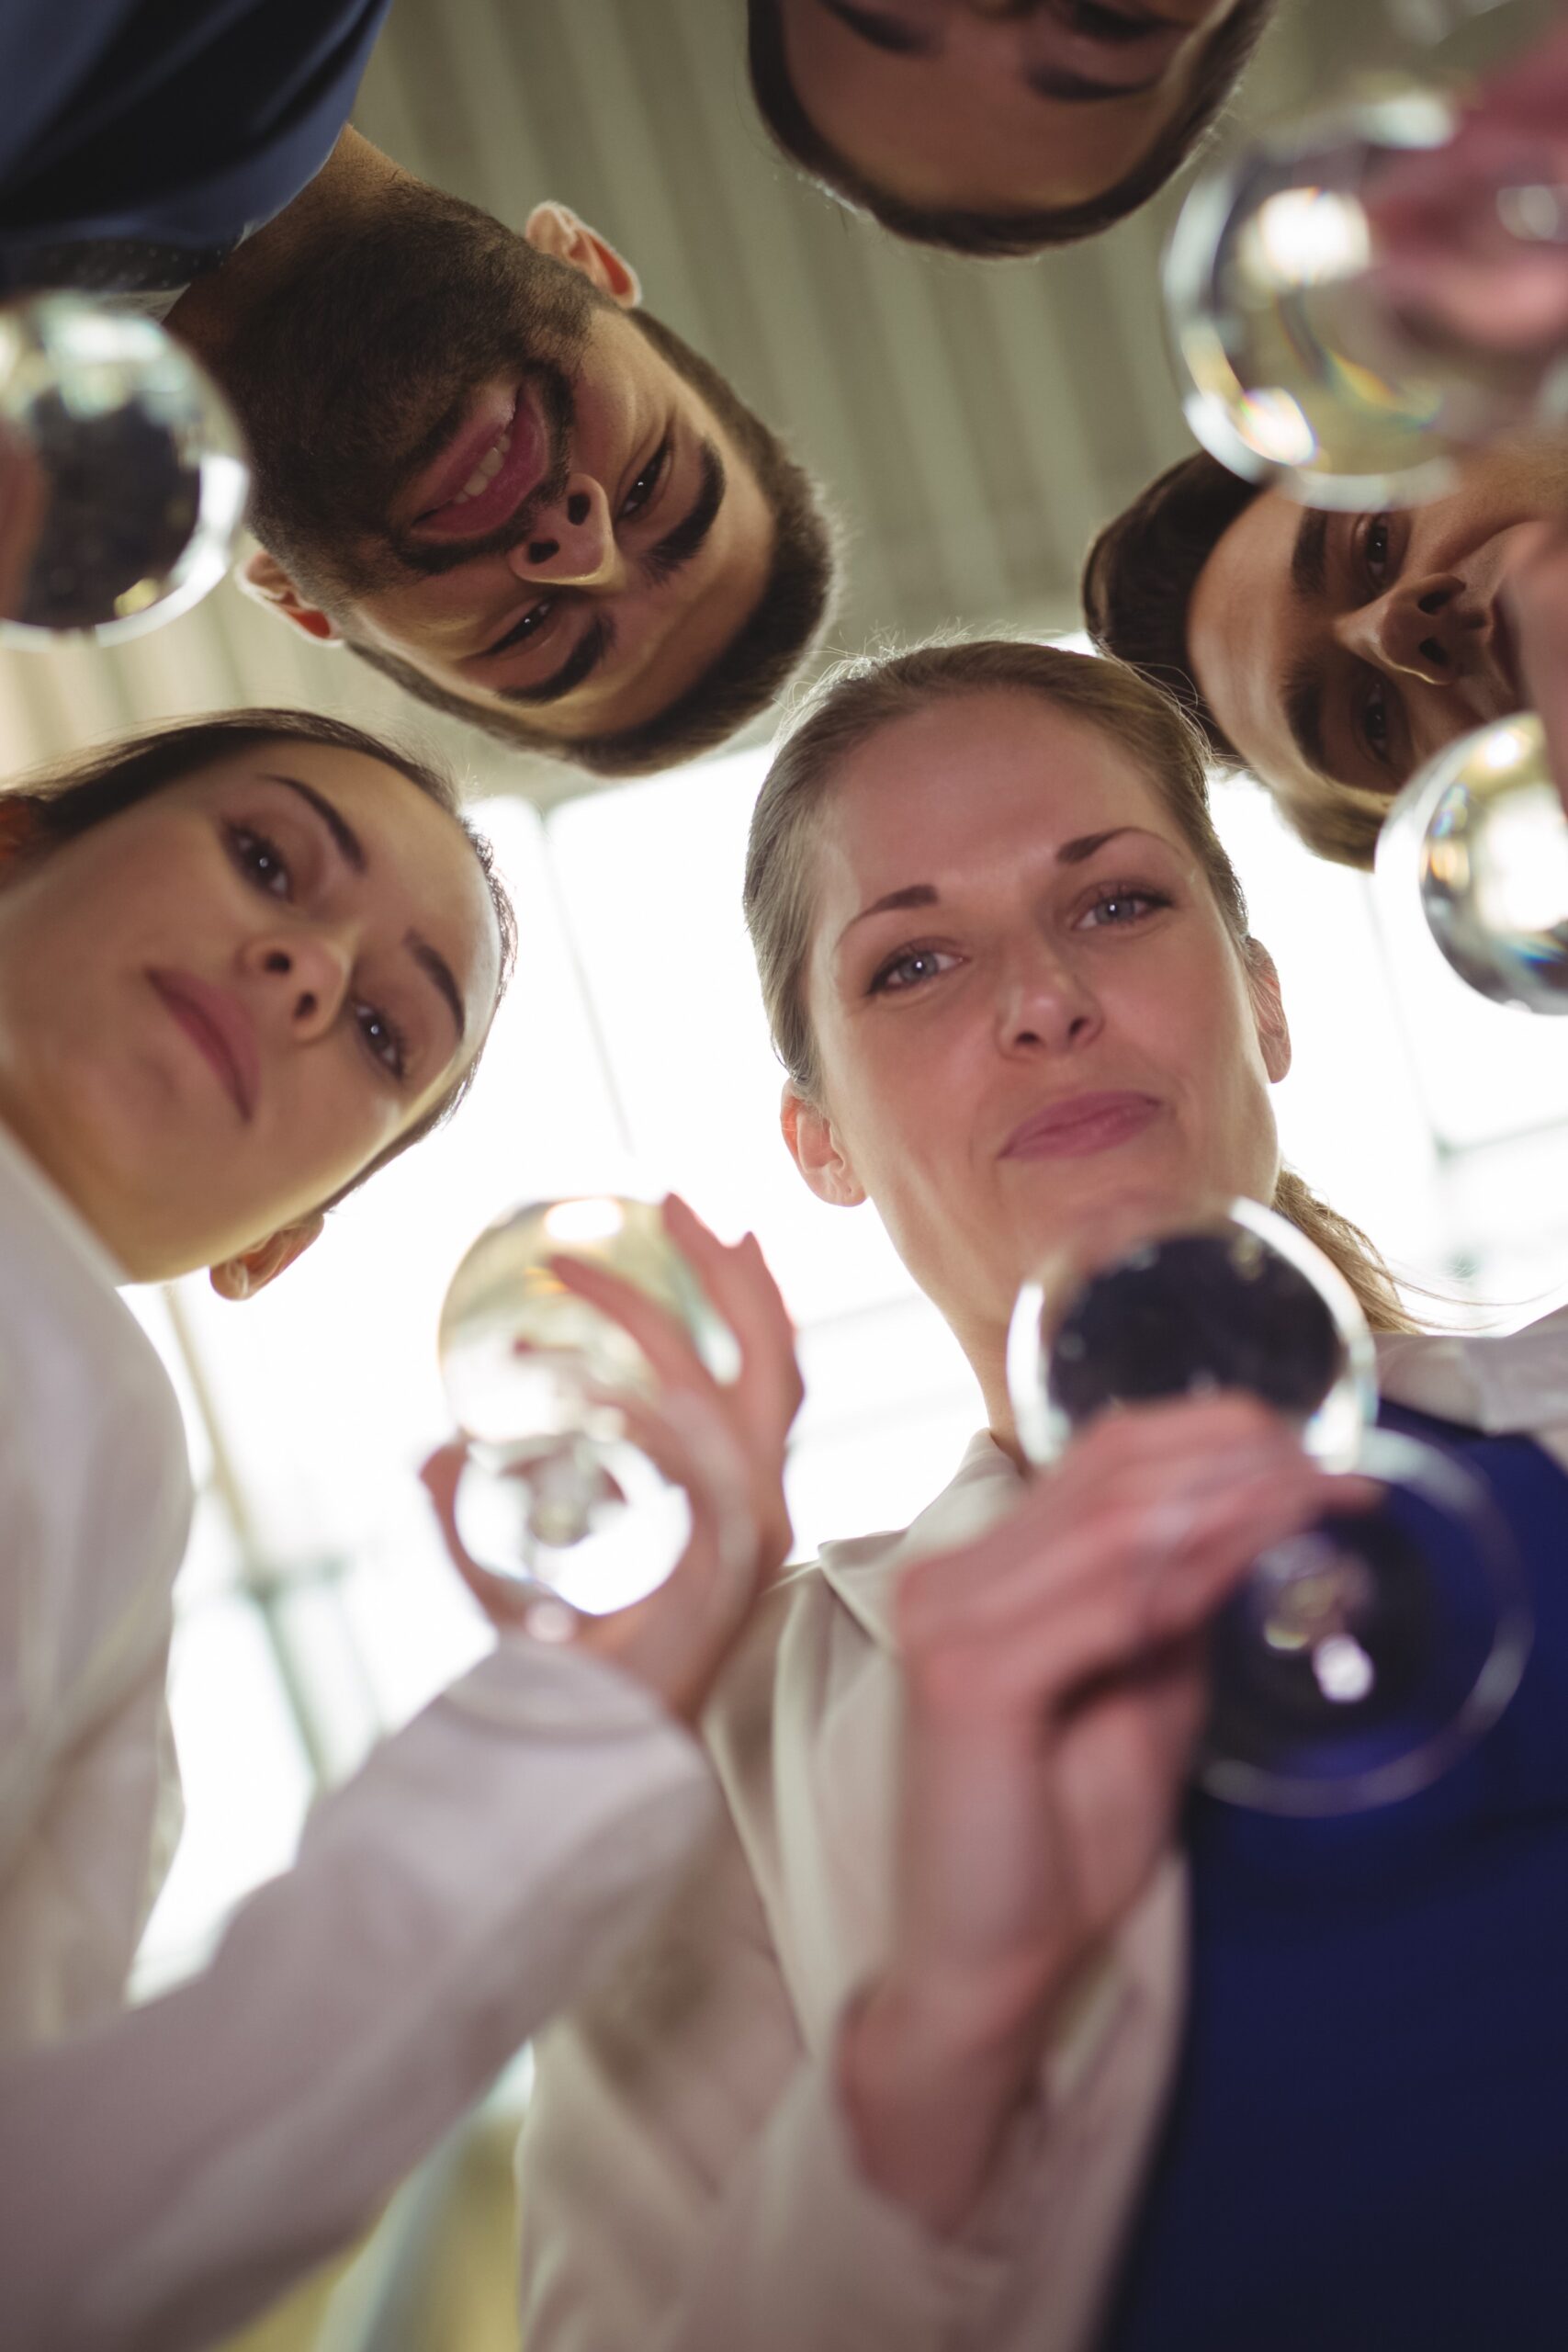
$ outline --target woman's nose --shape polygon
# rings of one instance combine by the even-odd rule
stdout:
[[[539,513],[527,537],[509,550],[506,560],[515,576],[531,582],[604,590],[618,585],[622,564],[608,501],[603,486],[592,476],[580,473],[570,476],[560,497]]]
[[[1059,1050],[1083,1042],[1100,1025],[1097,1001],[1073,958],[1043,941],[1013,963],[1004,977],[999,1010],[1001,1041],[1007,1050]]]
[[[348,992],[353,965],[346,945],[325,930],[302,930],[285,938],[275,935],[254,942],[246,958],[254,977],[260,981],[268,1004],[276,1007],[296,1039],[312,1038],[330,1030]]]

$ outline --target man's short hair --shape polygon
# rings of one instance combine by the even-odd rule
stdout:
[[[1086,561],[1080,588],[1089,634],[1100,649],[1126,662],[1177,699],[1201,729],[1215,765],[1235,770],[1247,764],[1224,733],[1200,686],[1189,648],[1189,609],[1198,578],[1220,538],[1267,484],[1244,481],[1201,450],[1165,470],[1094,539]],[[1359,868],[1370,868],[1387,802],[1357,787],[1323,782],[1308,794],[1270,777],[1259,776],[1294,831],[1315,854]]]
[[[1198,61],[1189,102],[1142,161],[1113,187],[1078,205],[1023,210],[987,210],[908,203],[870,179],[822,138],[797,96],[788,69],[778,0],[748,0],[748,65],[753,95],[763,122],[783,153],[827,190],[901,238],[972,256],[989,258],[1019,257],[1089,237],[1107,230],[1154,198],[1215,125],[1276,5],[1276,0],[1243,0],[1215,29]]]
[[[838,533],[817,484],[719,372],[664,323],[638,309],[626,314],[681,377],[693,386],[755,474],[773,522],[773,548],[764,585],[754,610],[704,674],[672,705],[633,729],[571,741],[539,729],[520,714],[471,703],[394,654],[348,635],[349,649],[422,702],[462,720],[507,746],[574,764],[604,776],[638,775],[681,764],[720,744],[776,700],[819,639],[830,617],[838,571]]]

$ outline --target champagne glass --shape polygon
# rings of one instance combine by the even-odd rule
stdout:
[[[1542,724],[1533,713],[1522,712],[1487,724],[1455,741],[1419,770],[1394,801],[1379,837],[1375,869],[1379,889],[1407,898],[1414,874],[1426,922],[1448,963],[1468,985],[1494,1001],[1540,1013],[1568,1013],[1568,825],[1550,764]]]
[[[624,1329],[560,1282],[553,1259],[584,1260],[631,1283],[679,1324],[715,1378],[729,1381],[739,1373],[739,1346],[671,1238],[657,1205],[612,1194],[531,1203],[502,1217],[477,1238],[454,1273],[440,1316],[438,1351],[450,1405],[471,1450],[457,1486],[454,1520],[471,1558],[590,1615],[623,1608],[660,1588],[678,1564],[692,1531],[690,1487],[722,1496],[720,1541],[742,1555],[752,1535],[728,1463],[716,1459],[709,1438],[659,1398],[647,1357]]]
[[[1009,1337],[1009,1385],[1022,1448],[1036,1464],[1054,1463],[1073,1435],[1105,1409],[1164,1397],[1239,1388],[1257,1395],[1293,1423],[1314,1460],[1382,1482],[1376,1509],[1330,1516],[1264,1553],[1213,1627],[1213,1702],[1200,1777],[1213,1794],[1256,1809],[1303,1816],[1366,1809],[1404,1796],[1437,1776],[1495,1720],[1518,1683],[1531,1624],[1511,1540],[1483,1484],[1445,1453],[1371,1427],[1377,1405],[1373,1341],[1349,1287],[1322,1254],[1274,1213],[1240,1200],[1202,1211],[1160,1212],[1135,1204],[1101,1223],[1021,1289]]]
[[[134,637],[190,608],[224,575],[244,513],[251,476],[241,434],[225,401],[195,358],[154,322],[102,301],[55,293],[0,308],[0,444],[5,453],[5,512],[0,512],[0,643],[41,650],[69,633],[107,644]]]
[[[1416,322],[1389,300],[1379,274],[1386,254],[1377,200],[1409,157],[1443,149],[1461,123],[1460,91],[1430,69],[1420,81],[1347,101],[1271,130],[1196,181],[1178,220],[1163,263],[1166,306],[1190,428],[1211,454],[1247,480],[1275,480],[1296,501],[1329,509],[1420,503],[1451,488],[1460,454],[1510,432],[1555,428],[1568,414],[1568,361],[1554,333],[1500,353]],[[1490,209],[1469,227],[1501,259],[1521,244],[1568,240],[1568,195],[1554,158],[1543,150],[1536,164],[1514,162],[1493,188]],[[1436,41],[1492,11],[1468,0],[1391,0],[1390,15],[1407,36]]]

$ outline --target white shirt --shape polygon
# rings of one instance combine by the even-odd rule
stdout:
[[[311,1815],[296,1866],[242,1907],[207,1973],[144,2008],[121,2010],[125,1979],[178,1818],[164,1691],[174,1581],[189,1526],[190,1485],[178,1406],[155,1351],[115,1291],[117,1271],[73,1213],[0,1129],[0,2338],[18,2352],[180,2352],[226,2334],[355,2229],[591,1966],[634,1934],[714,1816],[711,1777],[699,1750],[637,1685],[581,1657],[509,1639],[420,1715]]]
[[[1180,2050],[1187,1943],[1185,1866],[1174,1853],[1162,1864],[1043,2063],[1036,2096],[1017,2120],[979,2208],[957,2237],[936,2238],[863,2178],[837,2098],[833,2052],[846,1998],[884,1959],[891,1932],[899,1687],[892,1623],[894,1591],[910,1560],[976,1534],[1016,1498],[1020,1473],[987,1434],[978,1436],[950,1486],[905,1532],[831,1545],[778,1595],[718,1690],[708,1731],[729,1813],[655,1933],[578,2012],[545,2036],[520,2150],[523,2333],[531,2352],[1089,2352]],[[1384,1396],[1489,1433],[1525,1429],[1568,1464],[1568,1309],[1513,1336],[1380,1340],[1379,1379]]]

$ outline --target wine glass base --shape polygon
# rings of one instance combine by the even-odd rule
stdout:
[[[1411,1440],[1377,1431],[1367,1438],[1358,1470],[1389,1482],[1377,1509],[1326,1519],[1266,1555],[1213,1628],[1213,1708],[1198,1778],[1207,1792],[1227,1803],[1281,1815],[1311,1817],[1372,1809],[1408,1797],[1447,1770],[1500,1715],[1517,1686],[1530,1643],[1530,1617],[1511,1541],[1483,1486],[1450,1456]]]

